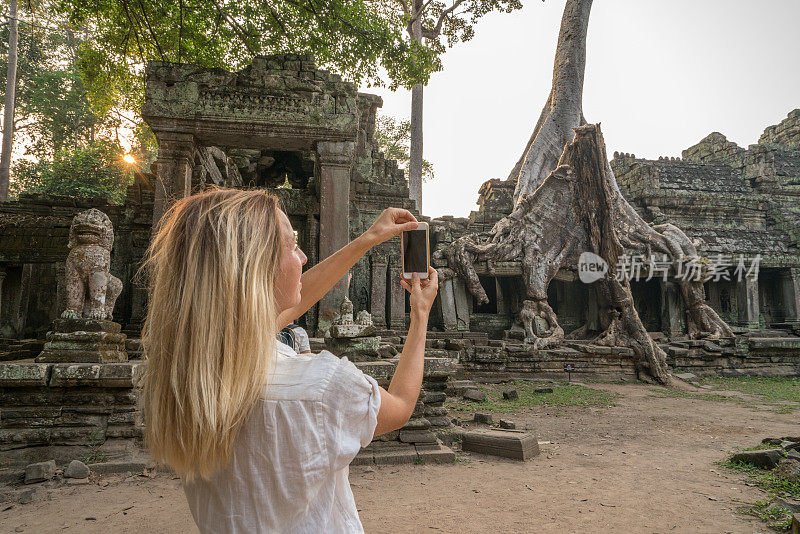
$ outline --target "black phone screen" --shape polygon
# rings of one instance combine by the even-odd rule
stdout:
[[[411,230],[402,232],[402,242],[404,263],[403,266],[403,272],[411,272],[428,273],[427,243],[427,230]]]

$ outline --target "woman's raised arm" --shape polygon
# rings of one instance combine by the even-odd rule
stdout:
[[[278,318],[280,327],[287,324],[301,316],[324,296],[370,248],[384,242],[406,230],[412,230],[417,228],[417,220],[408,210],[397,208],[387,208],[380,215],[369,229],[360,236],[304,273],[301,278],[302,286],[300,304],[281,313]]]

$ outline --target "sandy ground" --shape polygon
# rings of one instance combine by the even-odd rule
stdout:
[[[737,513],[738,507],[765,497],[759,489],[745,485],[743,476],[715,465],[731,448],[752,446],[766,436],[799,435],[798,414],[778,414],[754,401],[752,405],[691,399],[654,397],[652,388],[644,385],[593,384],[620,394],[614,407],[533,407],[506,418],[531,429],[544,444],[540,455],[525,463],[463,452],[455,464],[352,467],[350,479],[366,532],[386,533],[581,532],[667,533],[671,532],[746,533],[769,531],[758,519]],[[0,532],[128,532],[169,533],[196,532],[178,480],[164,473],[154,477],[110,475],[83,486],[65,486],[52,490],[49,500],[23,505],[3,505],[0,509]]]

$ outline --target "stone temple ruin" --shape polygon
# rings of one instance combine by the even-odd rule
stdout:
[[[70,460],[85,451],[101,451],[110,458],[139,458],[142,422],[136,407],[138,381],[144,368],[139,338],[147,304],[146,280],[134,279],[155,225],[171,201],[213,185],[270,189],[280,198],[311,266],[363,232],[386,206],[414,209],[402,169],[381,154],[373,137],[379,97],[361,93],[332,73],[317,69],[311,57],[288,54],[257,58],[239,73],[159,62],[149,63],[144,117],[159,141],[158,157],[149,174],[138,174],[122,205],[110,205],[102,200],[23,194],[18,201],[0,204],[0,470],[52,458]],[[735,330],[735,338],[691,339],[677,284],[657,277],[630,281],[635,307],[650,336],[667,352],[670,369],[702,375],[800,375],[800,110],[795,110],[780,124],[767,128],[758,143],[742,149],[715,132],[676,158],[646,160],[619,153],[610,161],[623,195],[648,224],[672,223],[695,240],[704,259],[721,254],[761,258],[758,276],[735,280],[731,264],[725,278],[705,282],[708,304]],[[478,302],[457,275],[442,282],[431,320],[426,353],[424,391],[410,422],[400,431],[381,437],[360,453],[357,462],[382,463],[421,459],[452,460],[454,455],[439,441],[451,428],[445,403],[449,378],[510,376],[562,378],[568,364],[574,377],[633,380],[636,376],[629,347],[600,346],[569,337],[556,345],[538,349],[525,342],[520,319],[523,277],[519,263],[475,264],[489,302]],[[346,356],[385,385],[391,377],[407,326],[408,299],[399,283],[400,261],[397,239],[373,248],[331,292],[299,321],[312,335],[312,348]],[[70,260],[71,235],[89,216],[113,227],[113,248],[94,243],[96,254],[108,253],[107,315],[66,313],[75,299]],[[477,209],[467,218],[441,217],[430,221],[433,266],[448,268],[445,249],[462,235],[487,230],[512,210],[514,182],[496,179],[481,185]],[[579,281],[576,268],[562,268],[548,287],[547,299],[565,332],[595,323],[587,284]]]

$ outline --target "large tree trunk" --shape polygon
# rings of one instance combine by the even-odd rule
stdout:
[[[514,196],[515,202],[519,201],[520,196],[533,193],[555,167],[566,144],[573,138],[573,129],[585,123],[582,110],[582,99],[586,54],[586,39],[592,0],[567,0],[562,18],[554,64],[552,88],[532,134],[521,157],[510,174],[509,179],[517,180]]]
[[[511,214],[498,222],[488,235],[464,235],[445,251],[452,269],[466,280],[470,290],[481,301],[486,301],[486,296],[474,268],[474,261],[521,261],[526,289],[525,298],[520,316],[525,327],[527,341],[536,349],[546,348],[562,341],[565,335],[547,301],[547,286],[561,268],[574,269],[580,254],[589,251],[601,257],[611,267],[607,276],[591,285],[598,292],[605,330],[593,341],[598,344],[630,347],[633,351],[637,370],[641,379],[649,376],[662,383],[668,381],[666,355],[649,337],[633,305],[633,299],[628,281],[615,279],[613,269],[633,226],[625,208],[628,204],[622,196],[607,161],[604,141],[598,125],[586,125],[576,128],[573,141],[566,146],[555,170],[549,174],[533,194],[522,196]],[[546,335],[537,329],[537,315],[548,330]]]
[[[412,97],[410,127],[410,155],[408,170],[408,178],[410,198],[416,202],[416,209],[421,215],[422,211],[422,185],[423,163],[423,84],[417,84],[412,89]],[[412,39],[420,44],[422,40],[422,29],[421,22],[422,16],[418,16],[411,26]],[[421,0],[415,0],[415,12],[422,9]]]
[[[13,144],[15,100],[18,49],[17,0],[10,0],[9,33],[9,53],[6,85],[2,143],[2,152],[0,156],[0,201],[6,201],[8,197],[10,177],[10,170],[11,156]]]
[[[580,253],[592,252],[602,257],[609,266],[609,275],[591,285],[597,295],[603,332],[595,338],[594,343],[630,347],[634,352],[637,368],[642,378],[649,376],[662,383],[668,380],[665,354],[649,337],[634,307],[629,283],[613,276],[618,257],[626,247],[664,253],[673,261],[683,261],[698,257],[696,248],[681,230],[669,224],[653,228],[642,219],[621,193],[608,160],[599,126],[585,124],[581,105],[587,25],[592,0],[567,0],[557,46],[552,89],[524,153],[509,179],[517,179],[513,212],[497,222],[490,232],[462,236],[444,250],[451,269],[464,280],[470,292],[481,302],[489,301],[474,268],[475,261],[486,261],[491,272],[494,262],[512,261],[521,262],[526,292],[520,316],[526,330],[526,339],[536,350],[563,342],[564,333],[547,301],[547,286],[560,269],[575,270]],[[686,305],[690,337],[713,337],[732,336],[731,328],[704,302],[703,282],[680,280]],[[453,275],[445,269],[443,277]]]
[[[416,207],[419,213],[422,213],[422,200],[423,148],[423,86],[420,84],[413,86],[412,93],[411,122],[410,135],[410,157],[408,175],[410,198],[416,202]]]

